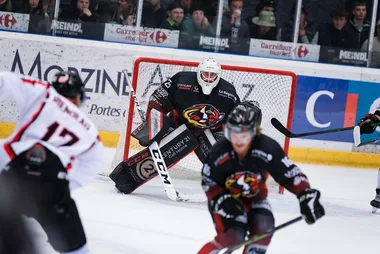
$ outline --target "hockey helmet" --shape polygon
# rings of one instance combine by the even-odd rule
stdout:
[[[85,89],[84,84],[81,79],[78,73],[70,71],[61,71],[57,73],[56,73],[51,84],[59,94],[63,95],[65,97],[69,98],[73,98],[78,94],[80,94],[80,98],[81,104],[84,100],[85,96]]]
[[[216,87],[220,80],[221,68],[220,64],[212,58],[208,58],[200,63],[198,66],[197,73],[197,80],[202,89],[203,94],[208,95],[212,92],[213,88]]]
[[[240,136],[244,138],[247,143],[252,140],[256,133],[256,127],[260,126],[262,119],[262,112],[257,101],[245,101],[236,105],[235,107],[227,117],[227,121],[224,128],[224,135],[229,141],[234,142],[234,137],[240,138]]]

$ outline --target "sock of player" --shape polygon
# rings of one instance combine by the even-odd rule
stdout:
[[[64,252],[61,254],[90,254],[90,253],[87,243],[86,244],[79,248],[79,249],[69,252]]]

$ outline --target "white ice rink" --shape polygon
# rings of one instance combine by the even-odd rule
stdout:
[[[160,182],[157,178],[140,188],[134,193],[130,195],[118,194],[114,189],[113,182],[99,177],[82,189],[73,192],[73,196],[77,203],[84,225],[92,253],[101,254],[151,253],[176,254],[195,254],[207,242],[215,236],[214,228],[205,203],[180,203],[171,201],[167,199]],[[380,211],[376,214],[372,214],[369,202],[374,198],[376,185],[377,170],[364,170],[336,167],[329,167],[310,165],[298,165],[308,176],[312,186],[320,190],[322,194],[321,202],[326,210],[326,216],[311,227],[302,221],[290,226],[275,234],[267,254],[319,254],[323,253],[366,254],[380,253],[379,245],[380,229]],[[300,215],[297,198],[287,191],[284,196],[271,191],[269,197],[275,216],[277,225]],[[201,193],[200,182],[172,179],[176,187],[185,193]],[[45,233],[39,228],[35,228],[35,236],[41,247],[41,253],[45,254],[55,253],[47,243]],[[105,164],[112,159],[110,153]],[[30,221],[31,225],[35,225],[34,221]]]

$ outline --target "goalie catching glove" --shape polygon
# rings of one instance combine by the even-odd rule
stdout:
[[[315,189],[308,189],[310,188],[306,189],[298,195],[298,197],[300,204],[301,213],[308,224],[313,224],[317,220],[325,215],[324,207],[320,204],[319,200],[321,195],[319,191]]]
[[[358,125],[360,128],[360,134],[369,134],[374,132],[377,126],[380,122],[380,111],[378,110],[373,114],[367,114],[362,118],[360,120],[358,124]]]

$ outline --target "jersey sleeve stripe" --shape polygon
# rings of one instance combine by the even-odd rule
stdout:
[[[4,149],[12,161],[15,157],[15,153],[9,143],[5,143],[7,144],[4,144]]]
[[[26,130],[37,118],[45,106],[46,104],[46,102],[43,102],[40,107],[33,115],[31,119],[21,128],[20,129],[16,135],[15,135],[11,141],[6,144],[10,146],[11,144],[20,140],[23,134]],[[47,91],[46,98],[50,97],[49,96],[49,93]]]
[[[49,86],[49,84],[43,82],[38,80],[32,80],[24,78],[21,79],[23,83],[28,84],[33,86],[35,85],[39,85],[43,86],[47,89]]]

